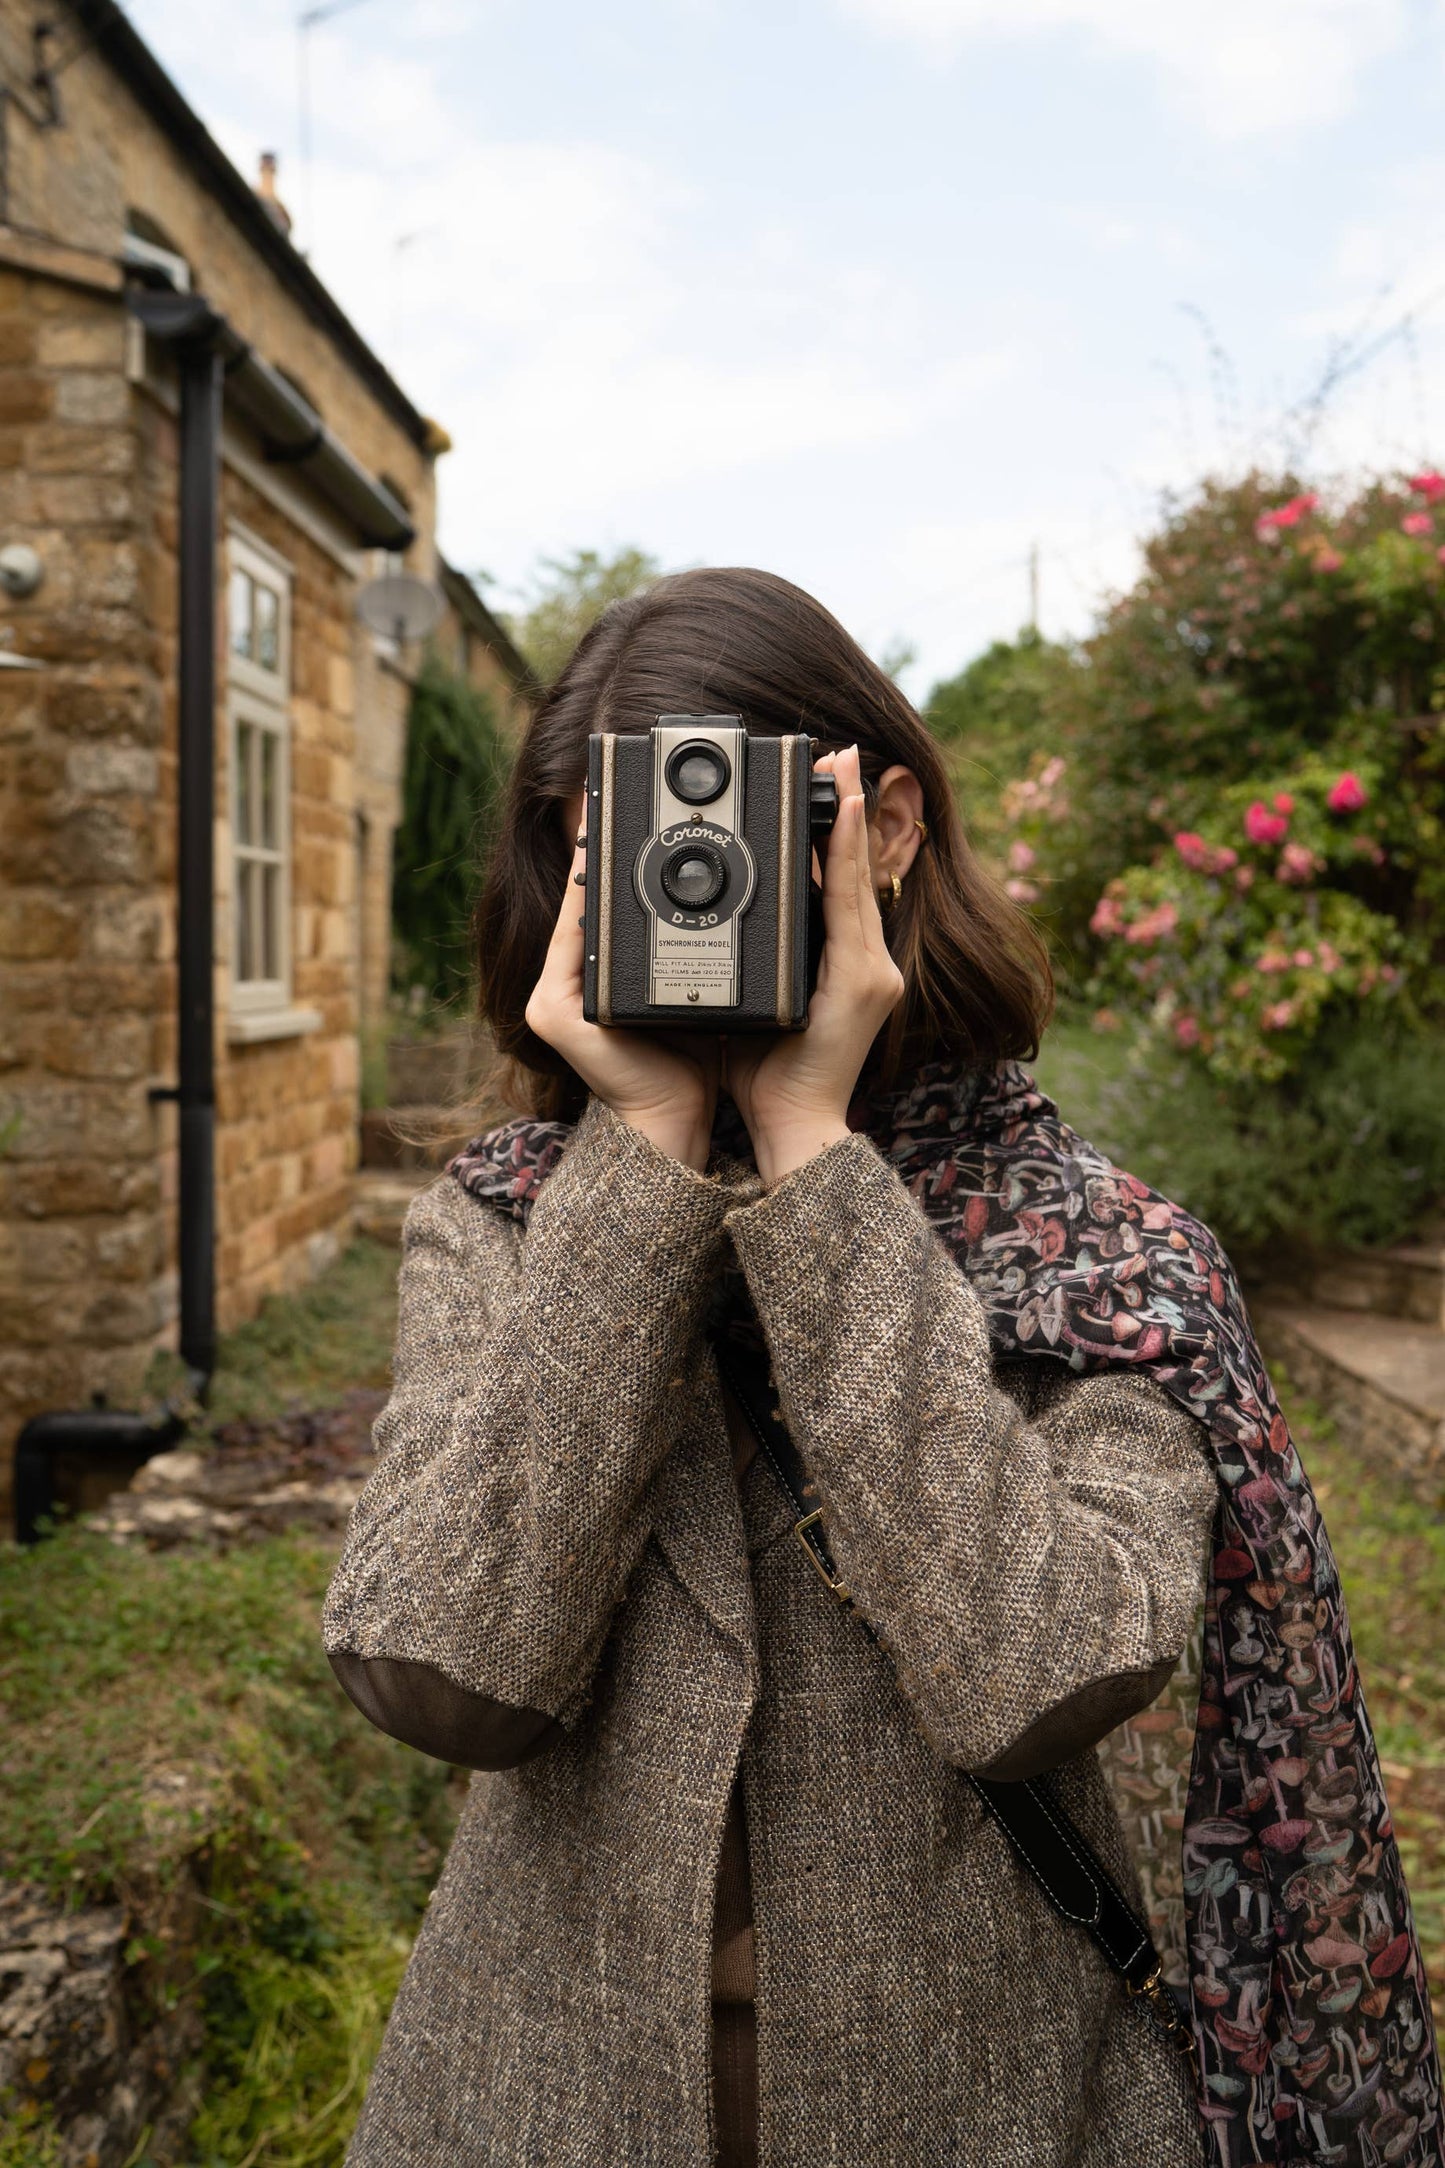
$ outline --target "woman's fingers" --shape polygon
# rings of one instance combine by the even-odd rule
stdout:
[[[584,890],[573,877],[585,869],[585,847],[575,845],[557,918],[552,931],[541,974],[526,1007],[527,1024],[549,1044],[557,1044],[554,1034],[560,1023],[570,1020],[573,1011],[580,1017],[582,995],[584,934],[581,923]]]

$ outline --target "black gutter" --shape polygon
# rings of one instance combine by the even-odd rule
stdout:
[[[418,447],[430,456],[437,450],[438,427],[419,412],[223,151],[114,0],[68,0],[70,12],[86,33],[86,43],[105,58],[250,243]]]
[[[155,1418],[99,1406],[86,1410],[50,1412],[34,1417],[23,1426],[16,1443],[14,1466],[14,1516],[17,1543],[31,1546],[39,1541],[56,1512],[55,1460],[63,1455],[87,1457],[97,1455],[140,1466],[157,1453],[167,1450],[183,1437],[188,1426],[186,1414],[168,1404]]]
[[[224,365],[224,400],[255,429],[267,461],[295,467],[342,513],[361,544],[401,552],[415,540],[415,528],[404,506],[380,479],[370,474],[332,434],[306,399],[198,295],[136,284],[129,291],[129,305],[150,334],[162,342],[185,341],[195,308],[202,310],[213,327],[208,334]]]
[[[180,1354],[188,1366],[209,1381],[216,1358],[215,1277],[214,866],[216,635],[223,361],[217,342],[221,321],[198,296],[196,329],[174,340],[180,391],[178,733],[178,876],[177,880]]]
[[[215,1365],[214,807],[215,803],[216,625],[223,385],[230,327],[200,294],[137,292],[130,299],[148,332],[172,345],[180,385],[177,932],[178,986],[178,1066],[176,1087],[156,1087],[150,1096],[177,1102],[179,1155],[178,1254],[180,1289],[180,1353],[191,1371],[207,1383]]]

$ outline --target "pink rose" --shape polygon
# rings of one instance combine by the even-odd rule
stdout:
[[[1291,1000],[1285,999],[1268,1007],[1262,1012],[1260,1020],[1262,1028],[1270,1031],[1287,1029],[1294,1023],[1296,1014],[1296,1004]]]
[[[1284,505],[1265,512],[1256,520],[1256,534],[1262,540],[1276,540],[1281,531],[1297,526],[1305,516],[1316,508],[1319,501],[1317,493],[1308,492],[1291,500]]]
[[[1012,900],[1022,905],[1030,904],[1037,900],[1040,892],[1034,883],[1018,878],[1010,878],[1005,884],[1005,892]]]
[[[1257,960],[1255,968],[1261,974],[1274,975],[1290,969],[1290,959],[1287,953],[1278,949],[1268,949],[1262,953]]]
[[[1258,845],[1271,845],[1282,842],[1287,834],[1288,816],[1271,813],[1262,800],[1256,800],[1247,809],[1244,821],[1245,832],[1249,841]]]
[[[1173,838],[1173,844],[1181,860],[1193,870],[1204,870],[1209,856],[1209,848],[1202,836],[1191,831],[1178,831]]]
[[[1175,931],[1178,921],[1177,908],[1171,901],[1163,900],[1144,916],[1125,928],[1125,941],[1136,945],[1148,943],[1167,937]]]
[[[1017,840],[1010,845],[1008,857],[1009,866],[1015,873],[1025,873],[1033,866],[1036,856],[1035,850],[1025,841]]]
[[[1235,886],[1241,892],[1247,892],[1253,885],[1255,878],[1255,869],[1251,866],[1245,865],[1239,867],[1235,874]]]
[[[1325,546],[1315,551],[1313,560],[1316,570],[1323,574],[1333,574],[1341,569],[1345,561],[1341,553],[1329,546]]]
[[[1174,1036],[1177,1044],[1184,1048],[1190,1048],[1198,1043],[1200,1036],[1200,1026],[1194,1015],[1186,1014],[1176,1020],[1174,1026]]]
[[[1310,968],[1314,962],[1314,952],[1307,948],[1301,947],[1294,952],[1293,963],[1300,968]]]
[[[1323,940],[1318,944],[1317,961],[1319,968],[1327,974],[1331,974],[1340,967],[1341,959],[1338,953],[1329,942]]]
[[[1367,802],[1368,794],[1354,771],[1344,771],[1329,791],[1326,802],[1330,811],[1337,813],[1349,813],[1359,810]]]
[[[1287,817],[1294,811],[1295,799],[1289,793],[1277,793],[1274,798],[1273,803],[1275,811]]]
[[[1407,478],[1409,488],[1415,493],[1424,496],[1429,503],[1437,502],[1445,493],[1445,477],[1435,470],[1427,470],[1421,473]]]
[[[1300,844],[1291,842],[1285,844],[1276,872],[1276,878],[1284,883],[1294,885],[1305,885],[1312,879],[1319,869],[1320,862],[1310,850]]]
[[[1098,902],[1090,920],[1090,929],[1095,935],[1105,938],[1114,936],[1124,931],[1124,922],[1119,902],[1115,897],[1106,893]]]
[[[1433,533],[1433,520],[1429,512],[1417,511],[1405,515],[1401,521],[1401,529],[1407,535],[1413,537],[1422,537]]]

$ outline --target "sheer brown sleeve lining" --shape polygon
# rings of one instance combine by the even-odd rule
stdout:
[[[455,1766],[491,1771],[516,1767],[547,1747],[564,1729],[554,1717],[458,1687],[435,1666],[419,1661],[363,1656],[337,1650],[329,1654],[330,1665],[347,1695],[375,1727],[417,1750]]]

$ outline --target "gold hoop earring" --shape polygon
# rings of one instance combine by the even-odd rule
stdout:
[[[883,910],[890,911],[896,906],[902,894],[902,880],[896,871],[890,875],[890,888],[879,891]]]
[[[926,842],[928,838],[928,828],[926,823],[921,819],[915,817],[913,824],[918,828],[922,840]]]

